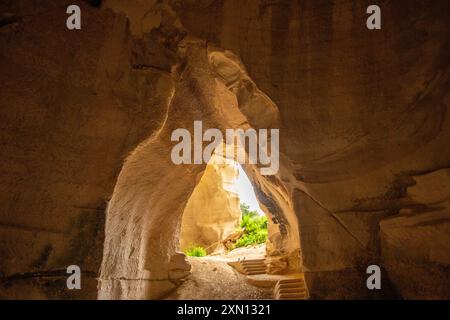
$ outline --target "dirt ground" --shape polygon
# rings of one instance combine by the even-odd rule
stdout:
[[[192,266],[191,275],[187,277],[183,284],[165,298],[170,300],[177,299],[195,300],[200,299],[216,300],[225,299],[235,300],[254,299],[272,299],[272,290],[255,287],[247,283],[244,276],[226,263],[229,261],[234,261],[245,258],[248,259],[260,258],[264,256],[265,246],[256,246],[237,249],[229,252],[201,258],[189,257],[188,259]]]

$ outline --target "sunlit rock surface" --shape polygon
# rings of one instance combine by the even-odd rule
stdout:
[[[1,3],[0,50],[1,195],[0,208],[0,297],[33,298],[97,298],[97,276],[100,298],[157,298],[177,287],[169,275],[171,258],[179,249],[179,233],[183,210],[205,167],[201,166],[174,166],[170,159],[170,133],[177,127],[191,129],[193,121],[200,119],[210,128],[280,127],[281,163],[279,175],[263,178],[255,168],[245,167],[262,207],[270,215],[268,255],[288,258],[288,268],[305,270],[311,298],[401,297],[406,298],[449,298],[450,214],[448,203],[450,155],[449,71],[450,39],[449,1],[388,1],[382,6],[383,30],[369,32],[365,26],[367,3],[351,1],[281,0],[170,1],[155,6],[156,1],[141,1],[124,5],[118,1],[106,0],[99,8],[82,1],[83,29],[74,33],[64,28],[66,9],[63,2],[20,0]],[[367,265],[379,264],[383,271],[383,283],[392,291],[369,292],[365,287]],[[86,283],[80,291],[61,290],[65,285],[65,268],[71,264],[81,265]]]
[[[199,245],[207,249],[207,252],[213,252],[217,249],[223,249],[221,242],[233,232],[239,225],[241,217],[241,213],[239,203],[239,197],[235,189],[234,185],[239,173],[236,163],[233,161],[214,154],[208,164],[202,177],[188,201],[183,213],[180,236],[180,247],[183,251],[193,245]]]

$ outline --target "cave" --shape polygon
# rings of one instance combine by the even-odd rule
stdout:
[[[82,10],[80,29],[67,29],[67,4],[54,0],[39,1],[0,1],[0,120],[1,126],[0,299],[168,299],[187,298],[180,291],[194,274],[183,251],[194,240],[183,237],[183,225],[195,222],[186,208],[208,171],[208,157],[196,152],[196,141],[204,148],[233,132],[265,132],[271,148],[279,157],[270,171],[270,163],[252,159],[251,144],[240,149],[234,141],[225,145],[248,160],[240,163],[252,185],[259,205],[269,222],[265,256],[254,263],[264,270],[261,278],[243,273],[243,259],[226,266],[250,291],[244,298],[283,299],[283,282],[300,276],[305,299],[450,299],[450,263],[450,90],[450,37],[449,2],[445,0],[422,1],[414,0],[382,1],[376,14],[382,25],[368,29],[368,1],[256,0],[217,0],[71,1]],[[172,135],[180,129],[190,136],[191,156],[174,162],[171,155],[178,142]],[[77,266],[81,273],[81,288],[67,288],[69,266]],[[381,287],[373,289],[366,284],[374,265],[381,271]],[[235,221],[210,233],[220,241],[232,231]],[[252,296],[251,289],[263,283],[271,293]],[[208,139],[195,133],[199,121],[203,132],[214,130]],[[208,252],[211,256],[219,249],[217,245]]]

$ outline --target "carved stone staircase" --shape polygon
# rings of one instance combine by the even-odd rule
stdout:
[[[277,300],[305,300],[309,298],[308,290],[303,275],[294,278],[282,279],[278,280],[275,286],[274,291],[274,298]]]
[[[266,273],[266,267],[265,262],[264,264],[265,259],[247,259],[228,263],[234,268],[241,273],[247,275],[253,275],[262,274]]]
[[[309,294],[303,273],[298,273],[279,275],[266,274],[266,270],[265,259],[245,259],[236,261],[230,262],[227,263],[239,272],[247,276],[246,278],[248,283],[257,287],[273,288],[273,297],[277,300],[304,300],[309,299]]]

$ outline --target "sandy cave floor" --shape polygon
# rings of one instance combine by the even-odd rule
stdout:
[[[240,248],[227,253],[223,253],[200,258],[190,257],[188,259],[192,266],[191,273],[179,287],[165,298],[169,300],[175,299],[198,300],[204,299],[213,300],[226,299],[233,300],[256,299],[272,299],[272,290],[253,286],[247,283],[245,277],[227,264],[227,262],[245,258],[248,259],[263,258],[266,246],[253,246],[255,247]]]

